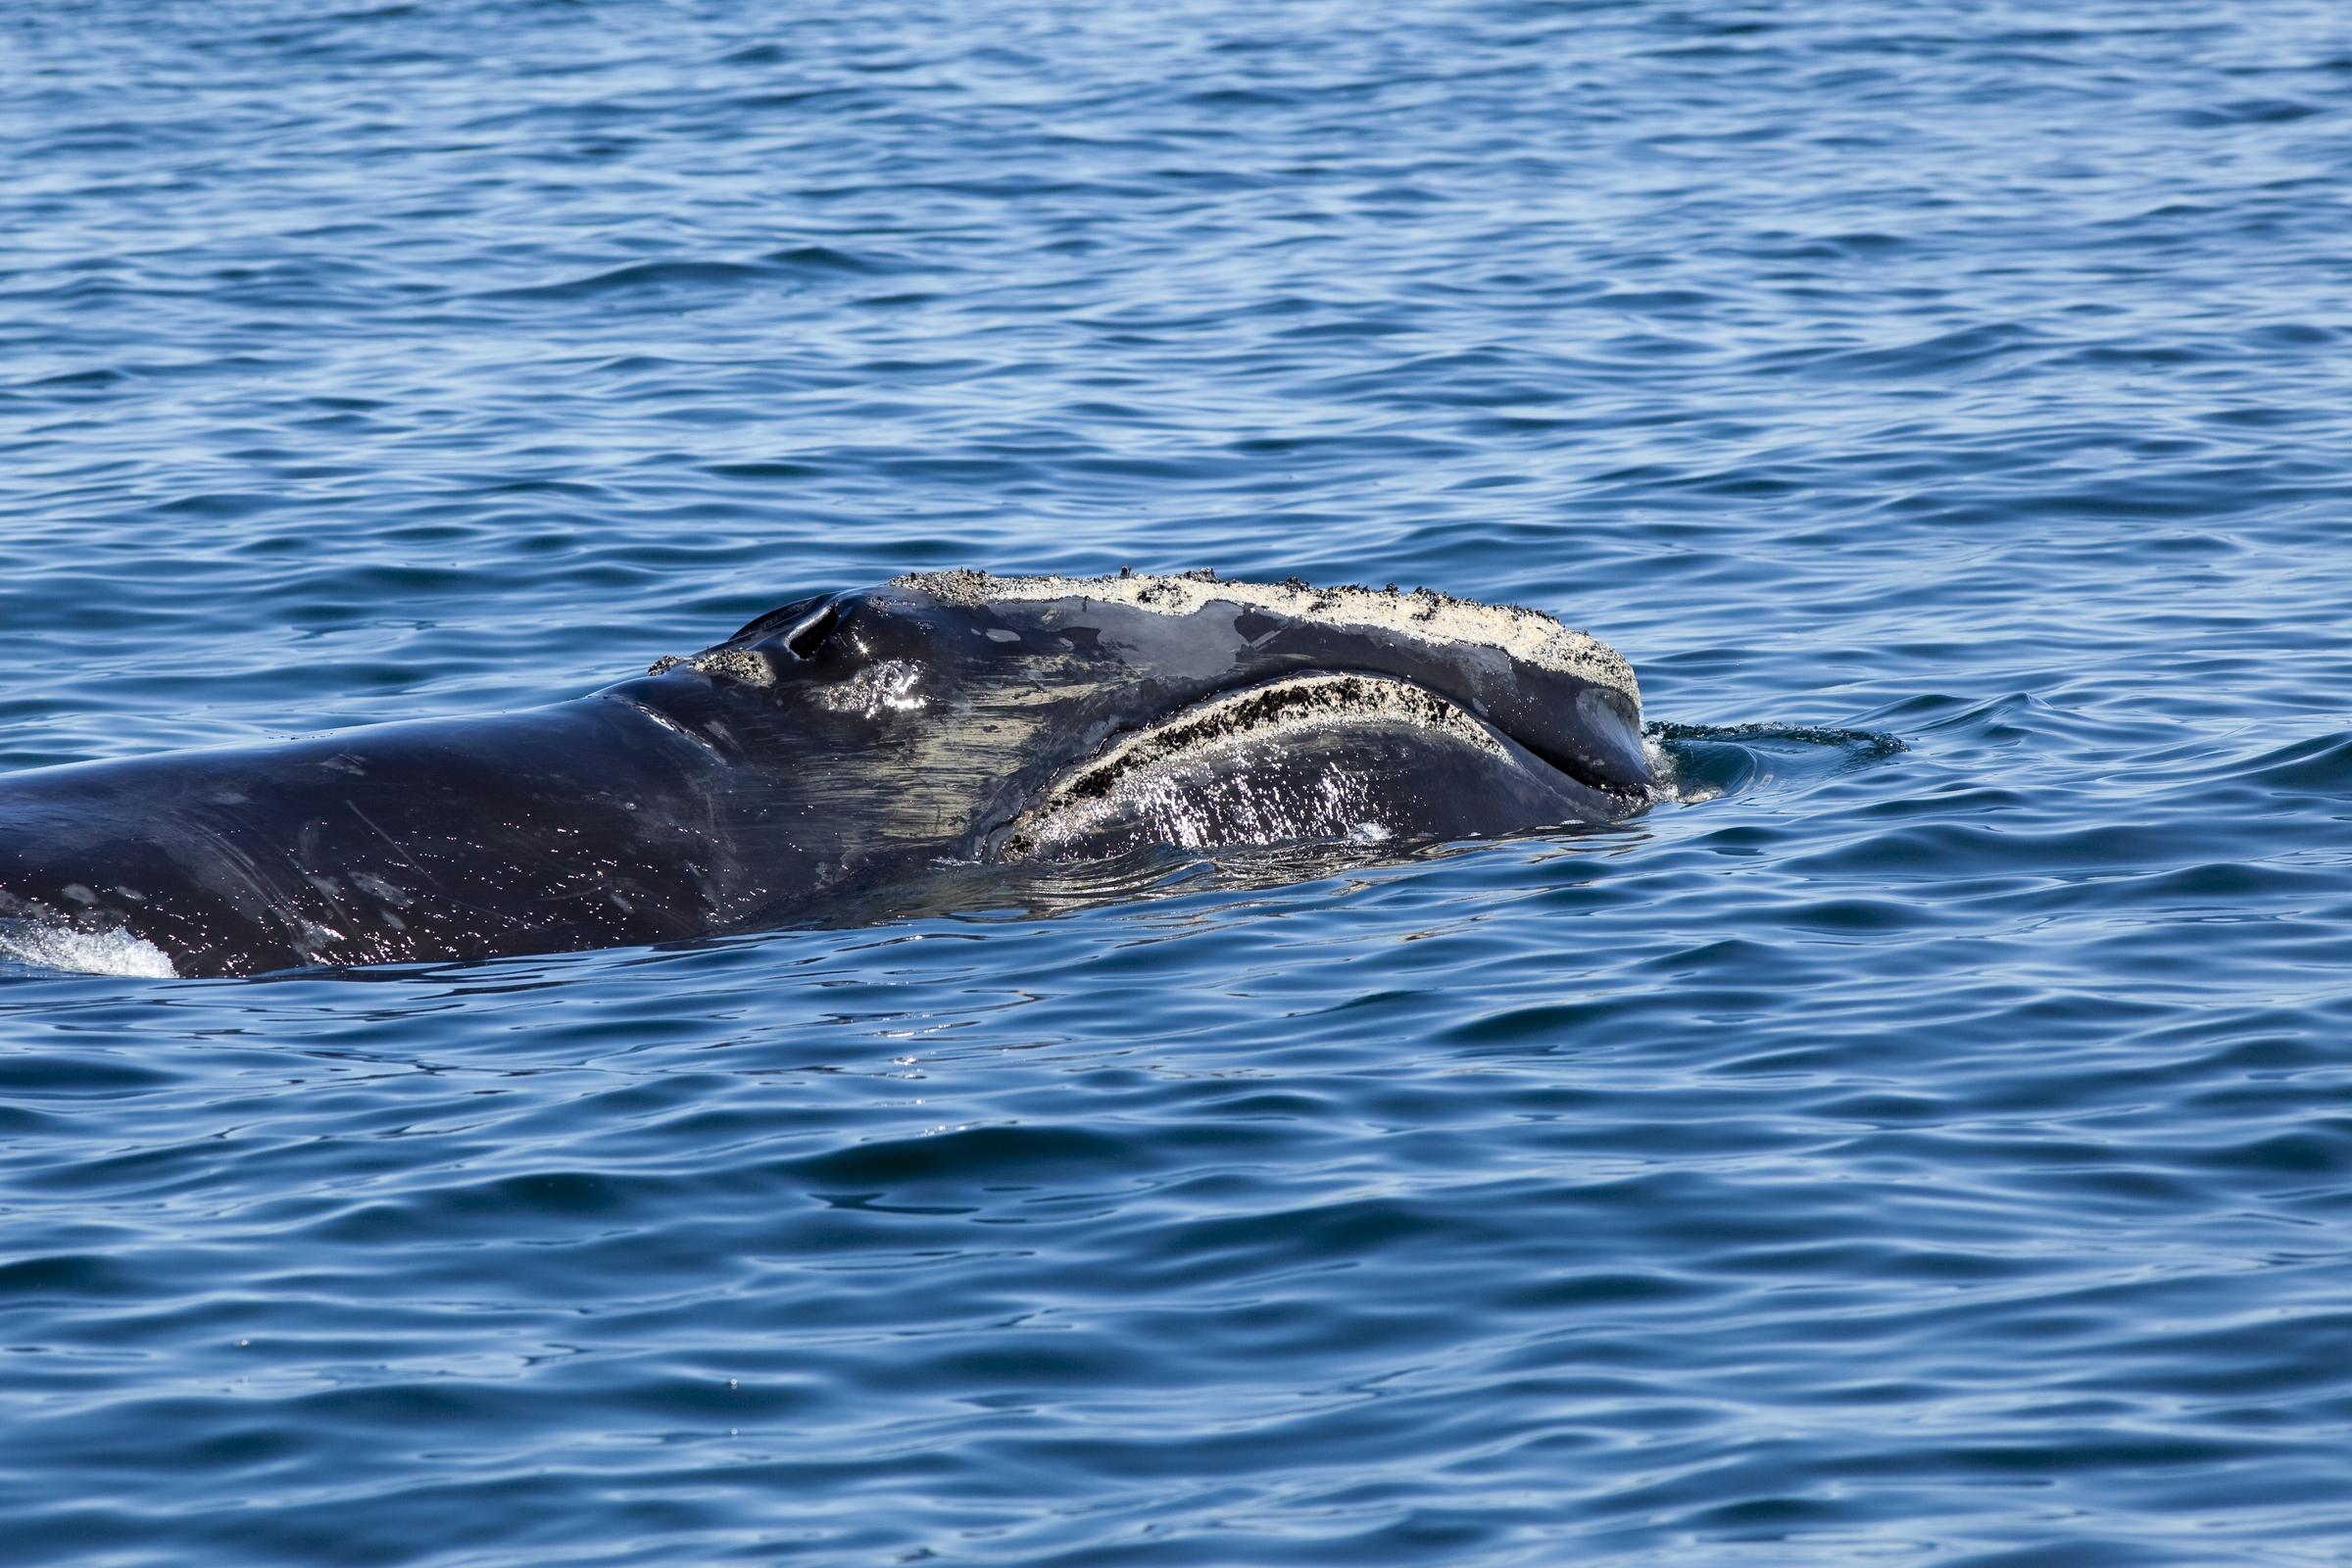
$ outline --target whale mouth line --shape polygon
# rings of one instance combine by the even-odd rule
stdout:
[[[985,858],[1013,862],[1051,856],[1083,841],[1116,818],[1144,810],[1177,827],[1172,842],[1185,843],[1180,803],[1201,773],[1220,770],[1235,778],[1238,795],[1249,797],[1250,763],[1287,746],[1383,731],[1484,756],[1504,766],[1520,760],[1548,768],[1490,723],[1446,697],[1398,676],[1345,670],[1295,674],[1210,697],[1113,735],[1091,757],[1065,769],[1035,792],[1019,814],[984,835]],[[1253,841],[1341,838],[1374,842],[1391,834],[1338,769],[1328,769],[1306,810],[1281,808],[1265,798],[1242,807],[1258,828]]]
[[[1377,721],[1404,722],[1446,731],[1484,750],[1501,754],[1489,729],[1454,703],[1415,683],[1390,676],[1342,670],[1285,677],[1200,701],[1111,741],[1102,752],[1050,786],[1055,794],[1099,798],[1139,767],[1173,757],[1189,749],[1249,738],[1269,738],[1283,731],[1320,724]]]

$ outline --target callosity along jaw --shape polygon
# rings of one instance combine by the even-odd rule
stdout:
[[[1115,740],[1037,792],[1022,814],[990,839],[990,855],[1004,860],[1094,858],[1154,844],[1197,849],[1304,841],[1344,841],[1353,846],[1486,837],[1538,827],[1602,821],[1623,814],[1615,798],[1582,785],[1445,698],[1407,681],[1356,672],[1309,672],[1211,698]]]

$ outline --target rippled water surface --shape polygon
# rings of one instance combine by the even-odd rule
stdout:
[[[1152,859],[873,926],[490,964],[211,983],[83,972],[106,954],[20,954],[0,975],[0,1554],[20,1563],[2338,1563],[2352,1560],[2352,17],[2333,4],[953,5],[93,3],[0,12],[0,766],[17,768],[529,705],[589,691],[797,595],[944,565],[1419,583],[1553,610],[1630,656],[1683,796],[1617,829],[1354,863]]]

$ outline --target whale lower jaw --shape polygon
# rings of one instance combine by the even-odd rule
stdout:
[[[1544,824],[1591,824],[1625,815],[1628,801],[1568,776],[1457,704],[1410,681],[1367,672],[1338,671],[1294,675],[1209,698],[1109,740],[1097,754],[1049,782],[1018,816],[987,835],[987,858],[1001,861],[1092,859],[1154,843],[1194,849],[1315,840],[1358,842],[1484,837]]]

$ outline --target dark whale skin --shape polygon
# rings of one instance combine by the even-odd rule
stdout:
[[[1145,841],[1217,843],[1363,830],[1404,839],[1466,838],[1624,816],[1646,804],[1638,697],[1621,667],[1416,633],[1414,617],[1500,613],[1458,601],[1245,585],[1202,579],[1001,579],[956,572],[800,602],[759,618],[723,644],[587,697],[516,713],[371,726],[294,743],[36,769],[0,778],[0,919],[128,933],[163,950],[180,975],[246,975],[307,965],[446,960],[673,941],[816,919],[849,892],[920,875],[937,861],[1106,855]],[[1127,775],[1100,760],[1122,748],[1154,760]],[[1522,644],[1557,622],[1506,627]]]

